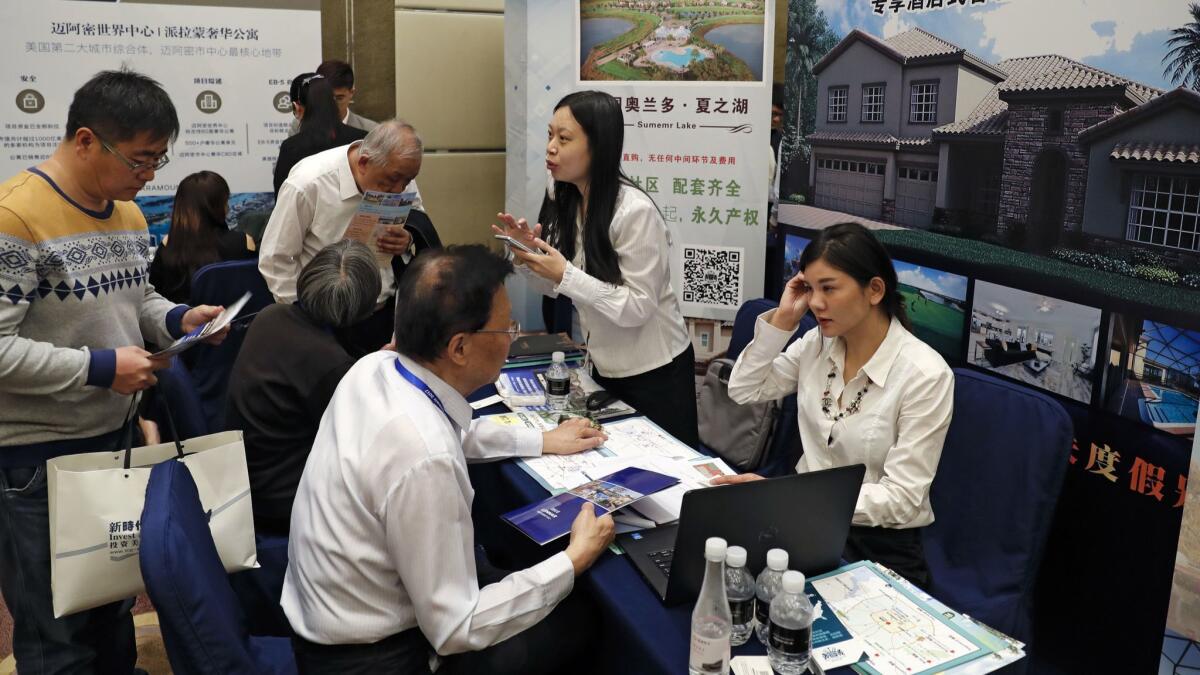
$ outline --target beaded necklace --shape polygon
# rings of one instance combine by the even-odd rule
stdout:
[[[832,383],[837,371],[831,369],[827,377],[827,381],[822,399],[822,410],[826,418],[836,423],[846,417],[854,414],[859,411],[862,398],[870,386],[869,379],[846,408],[834,415],[832,409],[834,402],[831,393]],[[833,443],[833,432],[832,427],[827,441],[827,446]]]

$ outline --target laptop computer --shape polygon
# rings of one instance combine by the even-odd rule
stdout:
[[[755,576],[765,565],[767,550],[781,547],[789,552],[789,569],[802,571],[808,576],[830,571],[839,565],[865,471],[865,465],[855,465],[739,484],[689,491],[684,497],[678,523],[620,535],[616,538],[638,570],[667,606],[690,601],[698,596],[704,573],[703,545],[708,537],[721,537],[748,550],[747,567]]]

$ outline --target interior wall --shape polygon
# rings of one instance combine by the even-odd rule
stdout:
[[[491,243],[490,225],[504,206],[505,170],[504,53],[504,5],[502,0],[460,0],[442,1],[398,0],[394,7],[394,66],[396,114],[415,125],[425,142],[425,158],[419,180],[426,207],[444,243]]]

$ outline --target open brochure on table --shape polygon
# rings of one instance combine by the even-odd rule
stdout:
[[[227,307],[215,318],[191,331],[171,344],[166,348],[152,355],[155,358],[160,358],[173,356],[186,350],[219,332],[231,323],[251,297],[251,292],[246,292],[243,296]]]
[[[607,442],[599,448],[572,455],[544,455],[539,457],[518,459],[516,463],[543,487],[552,493],[557,493],[591,480],[589,472],[598,462],[610,457],[635,457],[658,456],[685,459],[701,458],[705,456],[676,439],[646,418],[634,417],[603,424],[602,430],[609,436]],[[560,419],[571,415],[545,411],[518,411],[481,417],[493,423],[523,426],[540,431],[549,431],[556,427]]]
[[[381,252],[378,246],[378,239],[391,226],[404,226],[416,197],[416,192],[396,193],[366,191],[344,234],[344,238],[360,241],[370,247],[381,266],[390,266],[392,255]]]
[[[737,473],[720,458],[701,455],[693,458],[668,457],[659,455],[649,455],[637,457],[609,457],[598,460],[583,472],[591,478],[624,468],[630,467],[659,472],[680,479],[678,483],[638,502],[631,510],[656,525],[677,521],[680,516],[684,494],[691,490],[711,487],[710,479],[723,475],[732,475]]]
[[[577,486],[565,492],[505,514],[501,517],[539,544],[545,544],[567,534],[581,508],[590,503],[598,516],[610,513],[636,502],[677,482],[674,477],[634,468],[627,468]]]
[[[982,638],[978,631],[969,630],[914,593],[910,584],[901,583],[885,569],[869,562],[859,562],[811,579],[809,583],[814,599],[823,603],[825,614],[837,619],[843,629],[866,650],[867,659],[856,664],[854,669],[869,675],[928,675],[944,672],[993,653],[996,643]],[[818,648],[817,626],[814,622],[813,645]]]

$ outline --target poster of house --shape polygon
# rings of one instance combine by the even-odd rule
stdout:
[[[709,81],[761,81],[763,76],[763,60],[765,4],[762,0],[696,2],[692,0],[637,1],[633,0],[582,0],[579,4],[580,81],[608,80],[641,81],[686,80]]]
[[[989,0],[978,2],[872,2],[868,0],[791,0],[792,24],[801,28],[789,35],[787,78],[791,124],[785,146],[787,173],[783,192],[816,222],[837,222],[837,214],[979,240],[1162,283],[1200,289],[1200,92],[1199,48],[1189,2],[1099,2],[1084,0]]]
[[[1109,359],[1104,372],[1103,387],[1104,405],[1107,410],[1167,433],[1194,439],[1200,396],[1200,331],[1184,329],[1161,323],[1118,314],[1114,314],[1111,319]]]
[[[1092,382],[1101,322],[1101,310],[1047,296],[976,280],[972,304],[967,359],[970,363],[1032,386],[1088,404],[1092,398]]]

